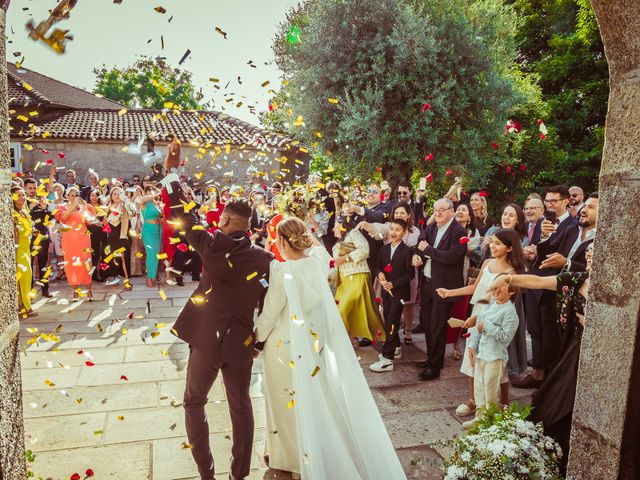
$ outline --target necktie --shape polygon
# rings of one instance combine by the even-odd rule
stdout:
[[[532,223],[530,223],[528,231],[528,237],[530,242],[532,242],[532,239],[536,224]]]

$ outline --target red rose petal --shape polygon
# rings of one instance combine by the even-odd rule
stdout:
[[[432,106],[428,103],[424,103],[423,106],[423,112],[424,112],[430,109],[431,107]]]
[[[128,381],[128,377],[124,375],[121,375],[120,380],[127,381]]]
[[[76,353],[79,355],[84,353],[83,350],[80,350]]]
[[[420,218],[418,221],[419,225],[423,225],[425,224],[425,220],[424,218]]]
[[[79,474],[77,473],[75,473],[70,476],[70,480],[80,480],[81,478]]]
[[[127,319],[132,319],[135,313],[136,312],[132,311],[127,315]]]
[[[432,182],[433,178],[433,177],[432,173],[429,173],[426,177],[426,182]]]
[[[378,304],[382,303],[381,302],[381,297],[375,297],[375,302]]]
[[[94,473],[92,469],[87,469],[85,473],[86,477],[93,477],[94,475]]]
[[[520,170],[524,172],[524,170],[525,172],[527,168],[525,164],[521,164],[520,166]]]
[[[181,251],[185,253],[188,251],[188,247],[187,245],[183,243],[179,243],[176,248]]]
[[[480,195],[478,196],[484,197],[488,197],[488,193],[484,190],[481,190],[478,194]]]
[[[384,272],[387,273],[388,273],[392,272],[392,268],[391,264],[387,264],[384,268]]]
[[[53,159],[47,159],[45,163],[47,164],[45,165],[53,165],[54,163]]]
[[[499,146],[499,144],[495,142],[494,141],[491,145],[491,146],[494,150],[498,150]]]
[[[540,126],[543,122],[543,121],[540,117],[537,121],[537,125]]]
[[[58,158],[63,159],[65,158],[65,154],[62,152],[60,152],[57,154]]]
[[[110,266],[106,263],[102,262],[100,265],[100,269],[103,271],[107,270],[109,267]]]
[[[446,171],[446,175],[448,176],[452,174],[453,174],[453,170],[449,169]]]
[[[91,367],[95,365],[94,363],[90,361],[86,361],[85,364],[86,366]]]
[[[468,338],[470,335],[470,333],[464,333],[463,335],[462,333],[462,338]]]
[[[333,259],[331,259],[329,263],[330,263],[330,268],[335,268],[335,260]]]
[[[431,161],[435,158],[434,157],[433,153],[428,153],[424,158],[425,161]]]
[[[546,136],[545,134],[541,133],[539,135],[540,140],[545,140]]]
[[[505,169],[506,173],[511,173],[511,167],[507,165]]]
[[[468,236],[467,236],[459,238],[459,243],[462,244],[467,244],[469,241],[470,240]]]
[[[102,229],[103,232],[107,233],[111,233],[111,228],[109,224],[107,222]]]
[[[41,149],[41,152],[46,155],[47,154],[49,154],[49,151],[45,149]]]

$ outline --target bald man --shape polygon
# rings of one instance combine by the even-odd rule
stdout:
[[[571,216],[575,218],[579,217],[580,210],[584,207],[584,199],[585,195],[583,189],[578,186],[572,186],[569,190],[570,197],[569,198],[569,205],[567,209],[571,215]]]

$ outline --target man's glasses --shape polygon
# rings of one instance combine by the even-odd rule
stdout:
[[[376,195],[380,194],[380,192],[376,190],[372,189],[370,189],[366,191],[369,193],[373,194],[377,194]]]
[[[573,193],[569,195],[573,198],[579,197],[578,196],[580,195],[576,193]]]
[[[398,191],[398,195],[403,196],[408,196],[409,194],[409,192],[402,191]]]
[[[561,198],[559,199],[546,199],[544,200],[544,204],[549,205],[556,205],[558,201],[564,200],[567,198]]]

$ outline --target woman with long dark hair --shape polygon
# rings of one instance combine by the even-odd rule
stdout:
[[[107,232],[107,244],[105,250],[105,261],[109,259],[109,272],[108,276],[112,276],[116,279],[108,284],[119,284],[120,276],[124,277],[125,290],[131,290],[131,285],[129,279],[131,268],[130,260],[131,240],[129,236],[130,220],[131,216],[136,212],[135,207],[127,198],[124,191],[121,187],[114,187],[110,192],[108,209],[104,225]]]
[[[104,250],[106,243],[106,235],[103,226],[106,209],[101,201],[101,193],[99,189],[94,189],[89,193],[88,204],[95,210],[95,216],[87,220],[87,227],[90,233],[92,264],[94,268],[92,279],[100,282],[104,281],[103,274],[102,262]]]
[[[488,247],[491,241],[491,237],[495,232],[501,228],[506,229],[511,229],[517,232],[520,238],[522,247],[527,247],[530,243],[527,233],[527,222],[522,209],[519,205],[511,203],[505,206],[501,219],[501,226],[495,226],[488,229],[485,234],[483,243],[480,248],[482,252],[483,258],[490,258],[490,250]]]
[[[527,264],[518,233],[511,229],[501,229],[494,232],[490,246],[492,258],[485,260],[481,268],[480,274],[474,283],[465,287],[452,290],[441,288],[436,291],[441,298],[446,298],[467,295],[473,295],[470,302],[473,306],[473,312],[474,318],[489,302],[489,289],[498,275],[506,273],[512,273],[521,274],[526,272]],[[465,349],[461,372],[470,377],[470,401],[457,407],[456,414],[463,417],[470,415],[475,412],[476,407],[474,399],[473,382],[473,367],[470,361],[467,347]],[[509,376],[505,370],[501,384],[501,404],[508,405],[508,390]],[[464,328],[475,328],[475,324],[466,321]],[[517,341],[517,335],[512,342]],[[511,357],[511,348],[510,344],[509,351]]]

